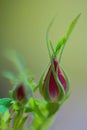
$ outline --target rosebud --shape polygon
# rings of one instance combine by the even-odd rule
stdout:
[[[30,92],[29,89],[27,85],[25,86],[24,84],[20,83],[21,84],[17,84],[13,89],[12,91],[11,89],[11,95],[13,99],[20,103],[25,104],[28,100],[31,95],[30,96]]]
[[[65,94],[67,90],[67,84],[68,86],[66,79],[66,77],[63,72],[59,65],[57,59],[56,61],[56,57],[53,62],[54,66],[54,73],[53,72],[52,67],[52,63],[50,66],[47,73],[45,78],[44,81],[42,89],[42,93],[44,97],[47,101],[54,100],[58,100],[58,98],[60,97],[62,90],[61,92],[60,85],[61,85],[64,92]],[[53,75],[55,74],[53,73],[57,74],[57,81],[55,76],[56,75]],[[58,82],[59,79],[59,84]]]
[[[17,89],[16,92],[17,99],[20,101],[24,99],[25,97],[25,90],[23,84],[20,84]]]

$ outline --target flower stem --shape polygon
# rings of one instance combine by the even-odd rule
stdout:
[[[14,120],[13,129],[13,130],[17,130],[20,126],[20,120],[22,119],[23,115],[23,110],[22,110],[18,111],[18,112]]]

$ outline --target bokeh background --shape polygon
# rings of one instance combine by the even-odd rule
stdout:
[[[48,52],[47,51],[45,37],[47,28],[49,23],[54,15],[58,12],[58,16],[55,20],[50,32],[50,38],[53,42],[55,47],[59,39],[64,36],[70,23],[74,17],[81,12],[82,14],[77,25],[76,26],[67,44],[62,58],[62,62],[64,67],[67,71],[70,77],[71,91],[71,95],[70,97],[65,104],[61,107],[60,111],[56,114],[56,117],[54,122],[50,129],[51,130],[86,130],[87,128],[87,0],[0,0],[0,98],[4,97],[8,97],[8,91],[11,87],[11,85],[9,81],[2,76],[1,72],[4,70],[12,70],[14,69],[12,65],[8,60],[4,58],[3,53],[5,49],[14,49],[20,53],[21,53],[25,61],[27,67],[35,77],[35,81],[38,82],[40,75],[48,62],[49,62]]]

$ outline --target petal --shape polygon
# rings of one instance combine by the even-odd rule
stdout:
[[[59,93],[58,87],[55,80],[52,72],[51,72],[49,84],[49,93],[51,98],[55,98],[58,97]]]

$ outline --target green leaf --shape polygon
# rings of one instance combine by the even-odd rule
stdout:
[[[18,80],[18,76],[15,74],[11,72],[7,71],[5,71],[4,73],[3,71],[3,75],[6,79],[7,78],[13,82],[17,82]]]
[[[81,13],[80,14],[76,16],[76,17],[71,23],[65,36],[57,43],[56,50],[56,56],[58,54],[60,49],[61,49],[61,48],[63,44],[64,46],[67,41],[75,26],[78,21],[79,17],[80,17]]]
[[[6,106],[2,105],[0,105],[0,114],[1,114],[5,113],[8,109]]]
[[[35,99],[31,98],[30,100],[30,104],[31,108],[35,111],[38,111],[38,106]]]
[[[17,51],[13,50],[6,50],[5,53],[5,55],[7,58],[8,59],[15,64],[20,72],[26,72],[26,70],[24,62],[21,56]]]
[[[17,68],[19,73],[16,75],[10,72],[5,72],[4,75],[8,78],[16,82],[24,82],[22,83],[27,84],[28,87],[32,90],[30,85],[29,84],[28,79],[30,78],[31,81],[31,79],[28,73],[26,69],[26,67],[24,63],[24,61],[22,57],[19,53],[14,50],[9,50],[5,52],[7,59],[11,61]],[[33,86],[35,86],[34,83]]]
[[[17,111],[20,109],[18,103],[15,101],[13,104],[13,108],[16,112]]]
[[[34,79],[32,78],[30,79],[29,79],[28,83],[29,87],[30,85],[34,93],[38,87],[34,81]]]
[[[45,107],[45,103],[44,101],[42,106],[42,101],[39,101],[41,100],[31,98],[30,101],[30,106],[35,114],[37,114],[42,120],[44,118],[45,114],[45,112],[43,115],[42,109],[44,105]]]
[[[6,122],[9,120],[10,115],[8,109],[7,109],[4,114],[2,118],[3,121]]]
[[[0,118],[0,130],[9,130],[8,126],[10,119],[9,121],[10,117],[9,110],[7,108],[5,112],[4,106],[3,108],[4,110]],[[0,110],[0,112],[1,112],[1,111]]]
[[[33,111],[32,108],[31,108],[27,106],[25,106],[25,112],[32,112]]]
[[[3,98],[1,99],[0,100],[0,105],[2,105],[6,107],[9,107],[11,104],[12,99],[8,98]]]
[[[30,106],[32,107],[34,116],[33,120],[30,127],[31,130],[42,130],[42,129],[47,121],[48,113],[48,111],[46,105],[48,103],[43,100],[35,99],[31,98],[30,101]]]
[[[0,113],[3,114],[6,110],[10,109],[8,108],[12,105],[11,101],[12,103],[12,99],[8,98],[4,98],[0,99]]]

